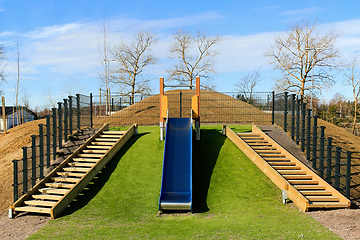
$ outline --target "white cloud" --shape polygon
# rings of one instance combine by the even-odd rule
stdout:
[[[295,16],[297,15],[306,16],[317,14],[323,10],[316,7],[312,7],[310,8],[301,9],[295,10],[285,11],[280,14],[284,15]]]

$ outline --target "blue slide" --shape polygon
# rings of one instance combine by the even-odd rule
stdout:
[[[167,123],[165,139],[164,155],[163,164],[162,183],[159,204],[159,210],[172,210],[179,211],[177,210],[192,211],[192,130],[192,118],[169,118]]]

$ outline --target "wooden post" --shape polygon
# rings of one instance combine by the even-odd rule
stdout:
[[[163,115],[162,103],[162,99],[164,94],[164,78],[162,77],[160,77],[160,88],[159,101],[160,117],[160,122],[159,120],[160,128],[160,140],[163,141],[164,139],[164,128],[165,130]]]
[[[6,120],[5,105],[5,99],[6,98],[2,97],[2,115],[3,119],[4,131],[5,135],[7,133],[6,126]]]
[[[196,140],[200,140],[200,78],[198,75],[196,78],[196,95],[198,99],[198,105],[197,107],[198,111],[198,115],[196,120],[195,121],[196,136]]]

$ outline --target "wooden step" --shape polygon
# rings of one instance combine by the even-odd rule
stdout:
[[[280,174],[285,175],[306,175],[306,171],[300,170],[277,170]]]
[[[293,185],[293,187],[294,187],[298,190],[316,190],[314,189],[318,190],[325,189],[325,186],[319,185]]]
[[[297,164],[293,162],[288,162],[284,161],[280,162],[275,162],[269,161],[268,163],[273,166],[294,166]],[[301,167],[298,167],[298,169],[301,169]]]
[[[51,200],[56,200],[56,201],[61,199],[63,197],[62,195],[48,194],[36,194],[31,196],[35,199]]]
[[[309,204],[309,208],[348,208],[348,205],[346,203],[334,202],[310,202]]]
[[[319,184],[319,181],[315,180],[300,180],[294,179],[296,180],[288,180],[289,183],[293,185],[312,185]]]
[[[29,201],[24,201],[26,205],[37,206],[46,206],[51,207],[53,206],[58,202],[54,201],[49,201],[33,200],[27,200]]]
[[[50,188],[43,188],[39,189],[39,193],[40,192],[43,194],[58,194],[62,195],[66,194],[69,190],[68,189],[64,189]]]
[[[95,141],[104,142],[111,142],[116,143],[114,142],[118,141],[118,139],[106,138],[95,138]]]
[[[123,135],[127,132],[125,131],[104,131],[103,134],[110,134],[108,135],[115,134],[119,134]]]
[[[248,143],[248,145],[252,147],[253,146],[272,146],[272,144],[268,143]]]
[[[277,150],[277,148],[276,147],[262,146],[256,146],[252,147],[255,151],[260,150]]]
[[[235,133],[239,136],[250,136],[261,137],[259,136],[261,135],[250,132],[246,132],[244,133]]]
[[[92,142],[89,144],[97,146],[99,145],[102,146],[110,146],[110,147],[114,145],[110,142],[104,142],[98,141],[96,142]],[[86,146],[89,147],[91,146]]]
[[[74,167],[64,167],[63,170],[69,172],[82,172],[87,173],[85,172],[89,171],[90,168]]]
[[[109,134],[105,134],[103,135],[98,136],[101,138],[113,138],[120,139],[123,135]]]
[[[299,166],[273,166],[274,169],[279,170],[301,170],[301,167]],[[285,165],[286,163],[290,165],[292,163],[290,162],[284,162]],[[269,162],[269,164],[272,164],[270,165],[277,163],[275,162],[271,162],[271,163]]]
[[[85,173],[71,172],[57,172],[58,175],[63,176],[79,177],[81,178],[82,177],[86,174]]]
[[[305,196],[332,196],[332,192],[323,190],[300,190],[300,193],[304,195]]]
[[[312,176],[308,175],[285,175],[285,177],[284,175],[285,179],[290,180],[311,180],[312,178]]]
[[[101,154],[104,154],[108,151],[106,150],[89,150],[85,149],[84,151],[83,149],[83,153],[88,153],[92,154],[90,153],[99,154],[97,153]]]
[[[265,159],[265,158],[269,159],[270,157],[270,159],[274,158],[278,158],[281,159],[286,158],[286,155],[273,153],[260,153],[259,155]],[[290,160],[289,157],[288,159]]]
[[[52,177],[51,179],[52,181],[65,182],[70,182],[74,183],[78,182],[81,178],[67,177]]]
[[[45,183],[45,185],[49,187],[62,188],[69,188],[69,189],[73,187],[75,184],[63,183]]]
[[[29,212],[42,213],[50,214],[51,210],[51,208],[44,208],[28,206],[22,206],[20,207],[15,207],[15,211],[25,212]]]
[[[248,143],[268,143],[268,141],[266,140],[253,140],[249,139],[249,140],[244,139],[245,142]]]
[[[262,154],[281,154],[281,151],[271,150],[254,150],[261,155]]]
[[[73,162],[69,162],[68,165],[72,167],[91,167],[95,165],[95,163],[89,163]]]
[[[291,162],[291,159],[289,158],[271,158],[267,157],[263,159],[270,163],[271,162]]]
[[[76,157],[91,158],[97,158],[99,159],[105,155],[103,154],[91,154],[85,153],[83,154],[77,154]]]
[[[312,202],[339,202],[339,198],[338,197],[326,196],[307,196],[307,199]]]
[[[95,163],[99,161],[99,159],[89,158],[73,158],[73,161],[78,162],[86,162]]]
[[[112,145],[105,146],[104,144],[104,146],[98,145],[89,145],[88,144],[87,149],[102,149],[106,150],[110,149]]]

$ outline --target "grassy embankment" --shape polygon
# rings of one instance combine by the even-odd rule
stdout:
[[[94,182],[71,205],[60,218],[51,221],[39,231],[29,238],[34,239],[42,238],[73,239],[150,239],[167,238],[171,239],[212,238],[228,239],[233,238],[256,239],[293,239],[301,237],[308,239],[338,239],[338,237],[309,216],[301,212],[295,206],[282,204],[280,190],[228,139],[221,135],[221,126],[202,126],[201,142],[194,141],[193,150],[193,182],[194,198],[193,202],[194,214],[163,214],[158,218],[158,201],[161,185],[162,163],[164,142],[159,142],[159,127],[139,127],[139,135],[132,138],[129,142],[106,167]],[[249,130],[250,126],[234,126],[238,132]]]

